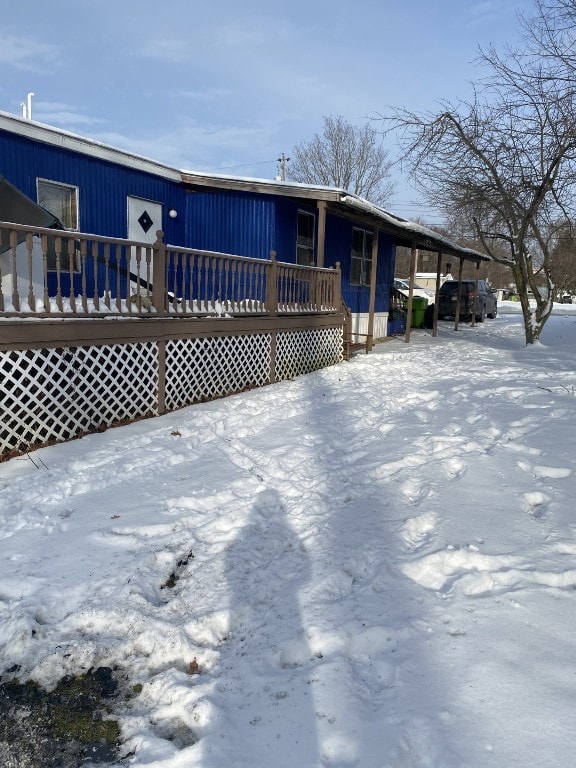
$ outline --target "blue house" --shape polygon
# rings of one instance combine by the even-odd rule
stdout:
[[[105,145],[83,137],[0,112],[0,176],[59,219],[66,229],[152,244],[158,230],[164,231],[164,241],[171,245],[266,259],[275,251],[279,261],[322,267],[341,266],[343,300],[352,314],[353,332],[379,338],[387,335],[396,246],[400,245],[462,256],[465,250],[427,229],[401,219],[342,189],[270,180],[233,177],[185,171]]]

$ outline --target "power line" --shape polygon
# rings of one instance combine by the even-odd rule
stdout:
[[[208,173],[211,172],[217,172],[221,170],[225,170],[239,168],[245,168],[260,165],[276,163],[278,161],[275,159],[273,160],[259,161],[255,162],[239,164],[240,165],[225,166],[221,166],[218,168],[206,169],[202,169],[202,172]]]

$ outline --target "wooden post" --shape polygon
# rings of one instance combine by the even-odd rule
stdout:
[[[462,283],[463,267],[464,260],[461,256],[460,258],[458,276],[458,280],[457,299],[456,306],[455,321],[454,330],[458,330],[461,305],[461,287]]]
[[[433,326],[432,333],[433,337],[437,337],[437,328],[439,309],[440,290],[441,268],[442,253],[439,251],[437,254],[437,268],[436,273],[435,296],[435,301],[433,317]]]
[[[269,316],[278,316],[278,269],[275,250],[270,250],[270,265],[267,272],[266,297],[266,308]]]
[[[163,230],[158,230],[156,234],[157,238],[152,247],[153,256],[152,275],[152,301],[158,316],[165,316],[166,312],[167,297],[166,286],[166,248],[163,240],[164,234]]]
[[[9,235],[10,239],[11,273],[12,271],[12,302],[16,312],[20,312],[20,302],[17,269],[16,251],[17,247],[17,233],[15,230],[11,230]]]
[[[410,339],[412,315],[413,286],[415,277],[417,258],[417,250],[413,243],[411,250],[410,268],[409,287],[409,293],[407,309],[406,330],[404,339],[405,343],[409,343]]]
[[[473,304],[471,323],[474,328],[475,325],[476,315],[478,306],[479,288],[478,282],[479,278],[480,262],[476,261],[476,266],[475,294]]]
[[[369,298],[369,310],[367,334],[367,351],[372,348],[373,343],[374,325],[375,300],[378,256],[379,229],[376,229],[373,240],[371,259],[370,293]]]
[[[325,238],[326,216],[326,201],[321,201],[317,201],[318,215],[318,224],[317,245],[316,264],[318,267],[323,268],[325,264]]]
[[[340,311],[344,312],[345,306],[342,295],[341,284],[341,265],[339,261],[336,263],[334,268],[336,272],[334,280],[334,287],[333,306],[340,309]]]
[[[160,415],[166,412],[165,388],[166,382],[166,339],[159,339],[157,348],[158,350],[158,379],[157,404],[158,414]]]
[[[343,333],[344,341],[344,359],[349,361],[351,356],[352,336],[352,320],[351,311],[343,303],[344,321]]]

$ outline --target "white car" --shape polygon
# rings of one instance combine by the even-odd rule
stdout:
[[[427,299],[429,304],[434,303],[435,297],[435,292],[424,288],[415,283],[413,287],[413,296]],[[394,278],[394,288],[401,292],[404,296],[409,297],[409,281],[404,279]]]

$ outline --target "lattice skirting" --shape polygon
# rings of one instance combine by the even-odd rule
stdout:
[[[278,333],[276,345],[276,380],[290,379],[295,377],[342,361],[343,356],[342,337],[342,328],[320,329]]]
[[[275,359],[275,380],[289,379],[342,361],[342,327],[280,332],[275,335],[269,332],[167,341],[165,347],[165,382],[159,380],[159,344],[153,341],[46,349],[0,352],[0,457],[14,455],[42,445],[69,440],[77,436],[159,413],[158,393],[164,389],[164,407],[166,411],[264,385],[272,381],[271,366]]]
[[[1,400],[0,447],[2,453],[15,450],[24,451],[34,446],[71,439],[78,435],[122,422],[157,413],[158,355],[157,344],[149,342],[104,346],[90,346],[18,351],[0,353]]]
[[[270,380],[270,363],[271,335],[254,333],[249,335],[190,339],[170,341],[166,343],[166,410],[172,410],[182,406],[212,399],[267,384]]]

